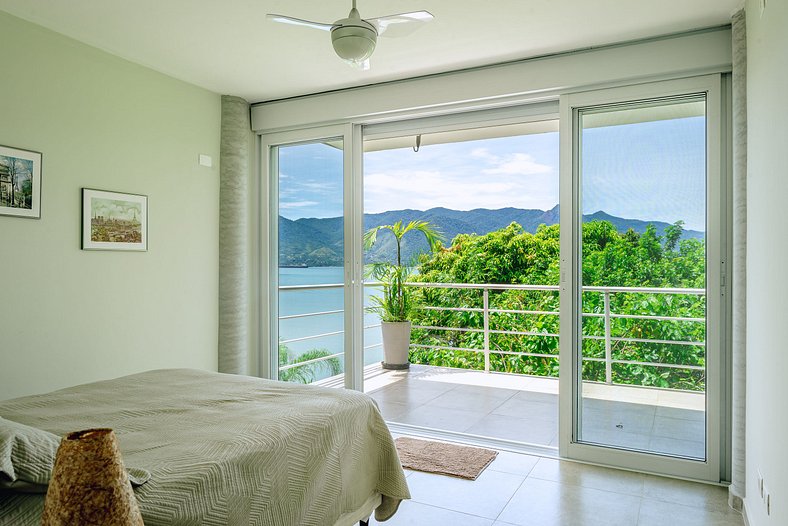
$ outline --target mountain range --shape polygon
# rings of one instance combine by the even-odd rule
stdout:
[[[423,211],[407,209],[364,215],[364,230],[378,226],[392,224],[400,220],[406,223],[412,220],[428,221],[443,233],[445,247],[457,234],[474,234],[483,235],[503,228],[514,222],[520,224],[525,231],[534,233],[540,224],[551,225],[559,222],[559,207],[548,210],[507,208],[493,210],[481,209],[462,211],[439,207]],[[279,262],[281,266],[341,266],[343,261],[343,218],[304,218],[292,220],[279,216]],[[582,217],[584,221],[605,220],[611,222],[620,233],[631,228],[641,234],[649,224],[653,224],[661,236],[669,223],[616,217],[600,211]],[[381,231],[375,246],[367,254],[366,261],[392,261],[397,250],[393,236]],[[419,253],[427,251],[427,244],[420,233],[406,235],[403,241],[403,261],[412,261]],[[705,233],[686,229],[682,238],[703,238]]]

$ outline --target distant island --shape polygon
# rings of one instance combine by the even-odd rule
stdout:
[[[377,226],[401,221],[421,220],[428,221],[444,233],[444,246],[450,246],[452,239],[459,234],[474,234],[483,235],[503,228],[514,222],[522,226],[525,231],[534,233],[540,224],[551,225],[559,223],[559,208],[556,206],[549,210],[506,208],[494,210],[481,208],[468,211],[462,211],[439,207],[423,211],[408,209],[364,215],[364,230]],[[343,266],[343,218],[305,218],[292,220],[279,216],[279,267]],[[649,224],[653,224],[660,236],[670,224],[665,222],[621,218],[599,211],[582,217],[585,222],[599,220],[609,221],[621,233],[631,229],[642,234]],[[394,240],[382,233],[377,243],[367,255],[367,262],[390,260],[395,252]],[[402,246],[406,260],[412,259],[419,253],[427,251],[427,245],[418,235],[406,240]],[[705,233],[692,230],[684,230],[683,238],[703,238]]]

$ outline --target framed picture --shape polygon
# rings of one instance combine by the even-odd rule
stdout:
[[[4,146],[0,146],[0,215],[4,215],[40,219],[41,191],[41,173],[42,153]]]
[[[92,250],[147,251],[147,196],[82,188],[82,250]]]

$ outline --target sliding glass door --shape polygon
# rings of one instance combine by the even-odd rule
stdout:
[[[349,243],[353,228],[346,228],[350,189],[347,181],[352,174],[348,160],[349,127],[336,128],[266,136],[263,147],[268,163],[266,197],[272,213],[268,217],[268,270],[263,288],[267,291],[267,318],[262,325],[267,329],[266,348],[262,354],[270,376],[284,381],[344,387],[353,383],[349,376],[352,361],[353,295],[352,248]]]
[[[452,353],[478,370],[479,383],[489,381],[499,365],[525,374],[547,376],[551,404],[558,398],[558,445],[561,456],[645,471],[719,482],[727,453],[725,320],[728,298],[726,286],[726,176],[724,78],[713,75],[562,95],[560,99],[560,207],[554,201],[520,212],[539,212],[532,235],[540,241],[508,245],[499,259],[531,272],[537,281],[489,274],[493,243],[470,258],[482,268],[465,283],[459,273],[424,274],[423,279],[446,281],[431,296],[420,290],[420,296],[446,304],[424,303],[410,347],[431,359]],[[449,217],[443,231],[468,242],[502,229],[520,235],[511,218],[486,226],[476,218],[459,227],[457,217],[483,205],[475,204],[457,212],[459,197],[478,200],[497,190],[515,201],[487,206],[507,212],[520,201],[530,202],[541,195],[536,186],[526,189],[520,184],[554,172],[523,150],[504,155],[469,140],[506,140],[519,134],[544,135],[555,128],[555,103],[544,103],[366,126],[369,166],[379,156],[379,166],[366,177],[370,197],[376,188],[383,204],[364,218],[363,138],[359,122],[262,136],[262,200],[268,212],[262,220],[261,374],[284,380],[363,389],[365,338],[371,370],[380,359],[377,321],[364,312],[364,302],[377,289],[364,290],[363,229],[412,219],[416,207],[432,222],[439,215]],[[479,178],[464,190],[455,180],[441,179],[420,164],[435,156],[434,145],[464,143]],[[466,407],[478,402],[470,395],[468,404],[446,395],[441,403]],[[508,185],[492,184],[498,176],[528,175]],[[439,254],[447,261],[459,258],[459,250],[447,247]],[[387,395],[394,409],[410,392]],[[490,426],[473,423],[476,436],[489,436]],[[446,166],[464,164],[458,154],[443,157]],[[411,164],[399,170],[395,164],[405,152]],[[492,421],[509,417],[495,406]],[[392,387],[370,382],[369,389]],[[554,257],[560,236],[560,262]],[[542,369],[524,367],[534,361]],[[555,446],[555,432],[546,443]],[[417,197],[419,206],[406,204]]]
[[[719,77],[567,96],[564,111],[573,128],[564,159],[571,159],[571,170],[565,170],[564,196],[572,206],[562,211],[574,230],[564,241],[564,304],[571,320],[562,336],[569,365],[565,370],[565,452],[578,458],[647,470],[714,480],[719,480],[720,430],[721,307],[723,300],[721,285],[721,201],[724,188],[719,151]]]

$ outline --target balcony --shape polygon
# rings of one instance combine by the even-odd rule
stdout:
[[[558,379],[499,373],[488,373],[413,364],[409,371],[388,371],[375,364],[365,368],[365,391],[376,400],[385,419],[390,422],[463,433],[480,438],[520,442],[538,446],[558,447]],[[704,458],[704,394],[669,390],[586,383],[583,389],[585,409],[583,425],[586,441],[692,458]]]
[[[415,287],[441,291],[461,291],[464,299],[451,305],[424,305],[426,311],[442,311],[459,315],[445,325],[415,325],[411,349],[455,352],[479,357],[469,369],[413,364],[409,371],[384,371],[376,360],[366,359],[364,390],[377,400],[385,420],[396,423],[467,434],[479,438],[518,442],[544,447],[558,447],[558,381],[555,377],[499,372],[501,359],[558,363],[558,334],[557,287],[537,285],[414,283]],[[705,396],[703,385],[705,342],[696,338],[668,339],[643,333],[642,325],[663,325],[705,328],[705,318],[680,313],[654,314],[648,306],[663,303],[674,305],[704,301],[704,289],[609,287],[585,287],[584,294],[583,333],[582,439],[587,442],[696,459],[705,459]],[[632,369],[654,371],[679,371],[688,378],[700,379],[693,390],[671,386],[640,385],[630,374]],[[538,305],[515,309],[498,307],[494,298],[503,293],[513,294],[523,293],[532,300],[535,294],[553,295],[556,301],[537,301]],[[659,354],[659,349],[694,348],[702,358],[674,363],[669,360],[675,353]],[[636,297],[644,307],[635,312],[619,312],[617,296]],[[319,380],[319,384],[341,386],[342,375]],[[369,336],[365,342],[366,354],[380,346]],[[364,334],[375,335],[378,323],[367,323]],[[479,345],[454,344],[460,334]],[[540,341],[541,352],[526,350],[534,339]],[[634,323],[642,330],[636,335],[626,333]],[[536,329],[523,328],[535,319],[541,320]],[[312,312],[314,316],[336,315],[335,311]],[[305,338],[337,335],[335,330]],[[650,348],[650,353],[630,353],[637,348]],[[316,361],[340,357],[339,352]],[[298,367],[302,364],[286,364],[285,368]],[[663,376],[643,373],[644,378]]]

